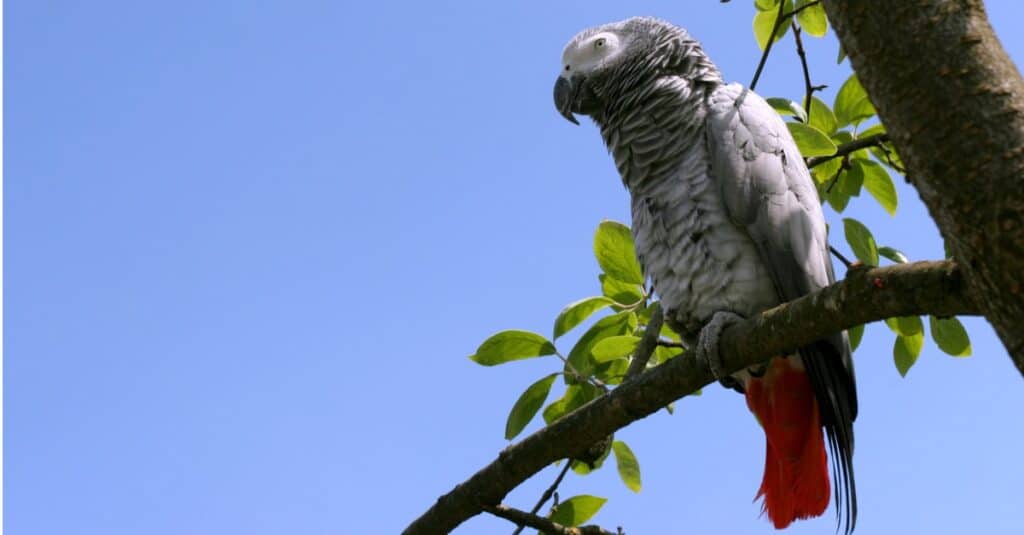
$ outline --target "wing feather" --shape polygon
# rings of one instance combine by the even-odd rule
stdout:
[[[824,287],[835,281],[827,244],[827,231],[813,180],[787,128],[779,116],[761,97],[737,84],[719,87],[711,96],[706,132],[712,175],[721,189],[722,198],[731,220],[745,230],[754,242],[762,261],[766,264],[781,301],[789,301]],[[832,456],[837,508],[845,512],[846,530],[852,531],[856,518],[856,499],[852,462],[853,443],[852,424],[858,412],[852,362],[847,335],[843,332],[798,349],[818,400]]]

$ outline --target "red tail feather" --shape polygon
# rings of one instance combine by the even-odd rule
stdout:
[[[767,446],[764,477],[756,498],[764,497],[762,508],[777,529],[786,528],[793,520],[814,517],[823,514],[829,503],[830,487],[827,459],[818,406],[808,377],[803,370],[793,366],[784,358],[774,358],[763,378],[751,378],[746,387],[746,398],[748,406],[764,428]]]

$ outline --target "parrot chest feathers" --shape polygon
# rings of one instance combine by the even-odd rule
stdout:
[[[704,92],[692,90],[690,83],[680,78],[666,77],[641,97],[636,98],[620,109],[633,109],[632,113],[608,116],[602,123],[602,134],[624,182],[631,194],[632,228],[639,260],[666,308],[671,325],[685,337],[693,337],[716,310],[729,310],[745,316],[779,303],[769,274],[748,234],[729,219],[721,197],[720,189],[709,172],[710,158],[706,147],[704,126],[707,110]]]
[[[769,275],[748,235],[728,219],[715,183],[706,171],[707,161],[700,143],[691,146],[675,164],[676,170],[659,179],[643,181],[630,188],[633,228],[637,254],[646,276],[650,277],[673,327],[686,338],[694,338],[715,311],[728,310],[746,316],[777,304],[778,300]]]

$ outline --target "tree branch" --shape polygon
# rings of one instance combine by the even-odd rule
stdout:
[[[814,293],[766,311],[726,329],[719,340],[724,373],[730,374],[844,329],[889,317],[928,314],[945,316],[977,314],[978,306],[969,299],[960,268],[950,261],[903,264],[881,268],[859,269],[848,272],[846,279]],[[497,459],[443,496],[427,511],[406,528],[405,535],[429,534],[448,532],[486,507],[499,504],[508,492],[548,465],[560,459],[578,456],[590,446],[629,424],[653,413],[672,402],[713,382],[715,378],[703,363],[691,358],[675,358],[638,376],[500,452]]]
[[[857,139],[839,146],[834,154],[827,156],[810,157],[806,161],[809,169],[833,159],[846,156],[858,150],[875,146],[881,146],[884,142],[889,141],[889,137],[887,133],[881,133]]]
[[[567,527],[543,517],[499,504],[494,506],[483,506],[485,511],[493,515],[510,521],[520,525],[524,525],[538,530],[545,535],[616,535],[594,525],[589,525],[577,527]]]

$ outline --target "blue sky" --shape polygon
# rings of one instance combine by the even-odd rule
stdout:
[[[12,533],[394,533],[501,450],[506,413],[525,386],[558,366],[543,359],[484,369],[465,359],[487,335],[509,327],[546,332],[562,305],[599,291],[589,242],[602,218],[628,220],[627,197],[593,126],[573,127],[554,111],[550,94],[563,44],[582,27],[639,14],[655,14],[690,28],[730,80],[748,82],[759,56],[751,32],[751,2],[702,0],[663,2],[181,2],[8,1],[5,31],[5,527]],[[1018,521],[1020,500],[1021,380],[986,323],[969,320],[975,356],[953,360],[930,343],[905,380],[892,365],[890,333],[874,325],[856,355],[861,404],[855,458],[860,496],[859,533],[1005,532]],[[661,412],[618,433],[639,457],[645,486],[639,495],[626,490],[612,470],[566,478],[561,496],[587,492],[611,498],[595,521],[633,533],[768,533],[771,528],[751,502],[761,478],[764,439],[740,396],[712,387],[701,397],[682,400],[674,417]],[[872,226],[880,242],[901,248],[914,260],[942,256],[938,234],[912,189],[900,183],[900,214],[893,220],[865,196],[847,210]],[[767,96],[799,96],[803,85],[791,40],[785,40],[772,57],[758,91]],[[997,32],[1018,64],[1024,59],[1020,4],[1003,0],[988,3]],[[808,42],[815,82],[829,84],[828,102],[847,74],[848,65],[835,66],[836,44],[831,37]],[[507,503],[527,509],[555,475],[551,468],[510,495]],[[477,516],[457,533],[510,532],[504,521]],[[833,517],[796,524],[791,533],[831,533]]]

